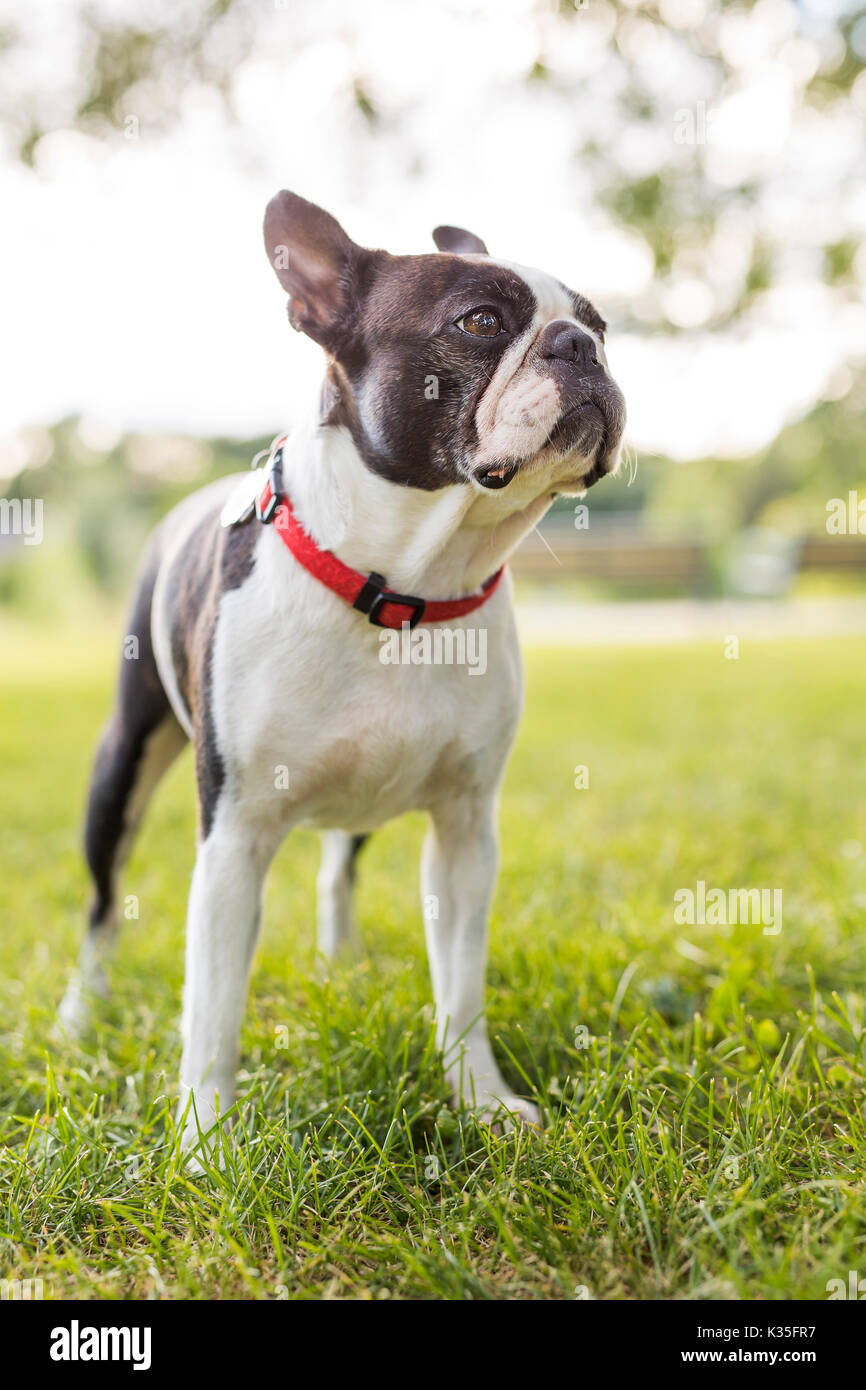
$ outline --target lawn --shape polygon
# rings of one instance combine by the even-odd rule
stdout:
[[[109,698],[111,650],[102,632],[5,640],[0,677],[0,915],[0,1274],[43,1281],[44,1297],[567,1299],[825,1298],[828,1280],[866,1271],[866,1125],[863,1096],[866,977],[866,642],[743,643],[738,660],[725,660],[723,643],[678,648],[533,651],[527,654],[527,710],[501,800],[502,870],[492,918],[489,1018],[504,1072],[517,1090],[538,1095],[546,1128],[503,1137],[449,1111],[431,1036],[431,1007],[416,882],[422,818],[387,826],[363,852],[358,899],[368,958],[323,974],[314,952],[313,891],[318,841],[299,831],[275,862],[242,1042],[241,1098],[221,1169],[193,1178],[176,1156],[171,1119],[176,1074],[185,899],[193,856],[192,780],[187,758],[169,776],[130,864],[126,892],[139,899],[116,959],[114,996],[85,1045],[50,1043],[51,1021],[81,937],[85,881],[78,845],[88,759]],[[783,929],[768,935],[759,924],[685,925],[674,920],[674,894],[703,880],[709,887],[782,889]],[[588,768],[589,787],[574,787],[579,766]]]

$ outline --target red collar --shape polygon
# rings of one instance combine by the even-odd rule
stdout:
[[[347,565],[331,552],[320,548],[298,521],[283,490],[282,473],[282,453],[287,436],[282,436],[272,444],[266,468],[266,483],[255,503],[256,516],[265,524],[273,522],[276,532],[298,562],[321,583],[368,617],[372,625],[399,630],[405,623],[414,628],[419,622],[437,623],[463,617],[481,607],[497,588],[504,572],[504,566],[488,578],[476,594],[453,600],[431,600],[400,594],[388,588],[386,578],[375,572],[365,575]]]

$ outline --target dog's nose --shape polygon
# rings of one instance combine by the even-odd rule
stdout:
[[[539,342],[539,352],[542,357],[559,359],[573,364],[583,372],[588,373],[600,366],[595,343],[590,335],[574,323],[563,320],[556,320],[546,325]]]

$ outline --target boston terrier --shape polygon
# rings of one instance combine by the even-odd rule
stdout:
[[[618,467],[625,416],[623,396],[607,370],[604,322],[592,304],[551,275],[491,256],[479,237],[451,225],[435,229],[436,254],[400,255],[360,247],[325,210],[286,190],[270,201],[264,219],[265,249],[288,299],[289,322],[325,350],[322,390],[255,471],[211,483],[182,502],[158,527],[143,561],[128,626],[117,701],[96,756],[86,820],[86,856],[95,889],[80,965],[61,1006],[60,1024],[71,1031],[86,1025],[89,996],[106,992],[104,961],[117,929],[117,879],[154,786],[187,742],[193,746],[198,794],[198,845],[188,908],[179,1111],[184,1147],[193,1150],[233,1102],[240,1032],[269,861],[293,825],[324,832],[318,884],[318,948],[327,959],[355,940],[352,895],[356,856],[367,835],[391,818],[417,808],[430,816],[421,865],[423,916],[445,1074],[455,1100],[492,1124],[538,1123],[538,1109],[502,1078],[486,1031],[484,989],[488,914],[497,872],[497,794],[522,707],[522,675],[506,561],[560,493],[577,496]],[[434,629],[458,640],[474,627],[486,635],[483,679],[446,660],[419,659],[415,638]],[[384,661],[382,639],[397,634],[410,658]]]

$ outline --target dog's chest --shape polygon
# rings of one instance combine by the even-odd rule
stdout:
[[[267,561],[257,567],[245,585],[222,600],[212,658],[212,698],[217,745],[228,774],[228,790],[237,802],[265,819],[362,832],[410,809],[425,809],[443,798],[488,793],[497,781],[517,724],[522,689],[519,660],[508,594],[497,595],[472,619],[455,623],[445,632],[385,633],[367,623],[296,566],[275,588]]]

